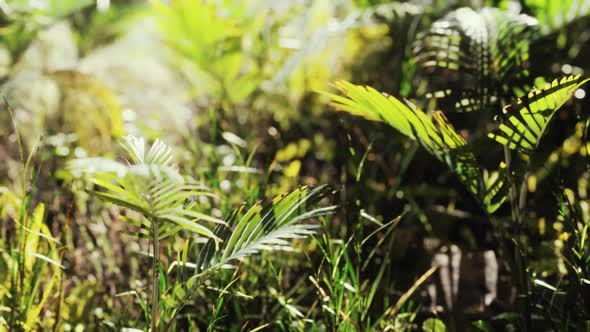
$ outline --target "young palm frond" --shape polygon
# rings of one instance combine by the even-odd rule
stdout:
[[[226,219],[226,225],[219,224],[214,231],[215,236],[222,240],[219,247],[212,237],[202,248],[195,264],[186,263],[186,258],[175,263],[180,266],[195,266],[195,274],[183,283],[175,285],[170,293],[176,302],[178,310],[187,304],[195,294],[195,290],[201,285],[200,278],[206,274],[222,268],[230,267],[232,261],[250,256],[266,250],[293,250],[287,240],[305,238],[314,233],[317,226],[308,224],[301,224],[301,222],[311,219],[332,214],[337,206],[313,207],[332,190],[328,186],[322,185],[315,187],[301,187],[291,192],[277,197],[267,204],[258,203],[246,210],[244,205],[234,210]]]
[[[504,121],[500,124],[497,132],[488,134],[490,138],[506,146],[511,149],[520,151],[527,155],[532,153],[537,148],[538,144],[554,114],[562,107],[565,102],[569,100],[575,91],[582,85],[589,81],[590,79],[583,79],[578,75],[563,78],[560,80],[555,80],[544,89],[533,89],[527,96],[520,98],[514,103],[504,108],[503,113]]]
[[[478,11],[468,8],[460,8],[450,13],[432,25],[430,29],[419,37],[414,52],[418,66],[430,73],[434,73],[431,87],[436,90],[438,83],[444,84],[445,88],[438,91],[433,91],[428,95],[438,99],[445,109],[466,112],[476,111],[495,106],[505,96],[518,97],[528,90],[528,76],[529,44],[537,29],[537,21],[532,17],[521,14],[513,14],[494,8],[484,8]],[[436,77],[444,78],[443,82],[437,82]]]
[[[199,195],[211,195],[204,186],[191,179],[181,176],[173,165],[172,150],[158,139],[146,152],[145,141],[141,138],[126,136],[123,145],[131,159],[130,164],[126,165],[105,158],[90,158],[74,160],[69,165],[71,170],[82,170],[90,174],[90,182],[101,190],[95,190],[94,194],[104,200],[140,213],[144,216],[143,220],[137,220],[124,216],[125,221],[137,227],[139,231],[133,234],[142,237],[153,238],[154,224],[157,224],[158,239],[162,239],[184,229],[203,236],[216,238],[211,230],[196,221],[203,221],[217,223],[224,221],[187,208],[185,202]]]
[[[219,239],[210,229],[197,222],[204,221],[223,224],[222,220],[194,211],[189,208],[195,196],[208,195],[206,188],[195,181],[180,175],[173,164],[172,150],[158,139],[146,152],[145,140],[127,135],[122,144],[132,160],[126,165],[108,159],[96,158],[74,160],[69,166],[71,170],[90,172],[90,181],[100,189],[93,192],[103,200],[131,209],[142,214],[144,218],[139,220],[128,217],[120,217],[125,221],[137,227],[138,231],[130,234],[137,236],[150,238],[152,244],[151,317],[151,330],[156,332],[159,321],[159,290],[158,286],[160,266],[160,258],[159,241],[182,230],[186,230],[210,238],[215,244]]]
[[[443,162],[457,175],[459,179],[477,198],[483,205],[486,211],[493,212],[505,201],[505,177],[493,173],[489,176],[484,176],[473,152],[468,148],[466,140],[456,132],[453,126],[441,112],[435,112],[431,118],[416,106],[407,100],[401,101],[391,96],[385,95],[372,88],[355,85],[344,81],[336,82],[336,86],[346,97],[326,93],[332,100],[331,104],[338,109],[356,115],[362,116],[370,120],[384,122],[410,138],[416,140],[430,153]]]
[[[328,186],[322,185],[315,187],[302,187],[273,199],[270,203],[264,205],[257,203],[245,212],[243,206],[233,211],[226,221],[228,226],[218,225],[214,232],[217,238],[222,239],[221,248],[216,250],[214,240],[209,240],[200,252],[197,263],[197,270],[199,274],[225,266],[234,260],[252,255],[264,250],[287,250],[291,249],[287,240],[291,239],[304,238],[314,233],[315,225],[300,223],[306,220],[332,214],[337,207],[336,205],[312,209],[330,190]]]

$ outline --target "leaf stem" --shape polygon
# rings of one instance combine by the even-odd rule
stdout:
[[[529,293],[528,281],[526,267],[526,250],[521,250],[522,246],[521,239],[522,219],[521,210],[524,209],[526,201],[526,182],[527,174],[524,175],[521,183],[520,194],[517,190],[516,182],[512,170],[511,150],[504,144],[504,154],[507,171],[507,175],[510,186],[509,195],[511,208],[512,220],[514,224],[514,229],[512,250],[513,258],[511,270],[513,268],[513,278],[515,278],[518,289],[518,296],[523,298],[517,298],[517,303],[520,302],[522,318],[523,319],[524,331],[531,331],[531,317]]]
[[[152,262],[153,266],[152,281],[152,288],[151,301],[152,305],[151,312],[151,332],[157,332],[157,325],[159,298],[158,280],[159,278],[159,252],[158,229],[158,223],[153,221],[152,223],[152,236],[153,234],[152,243],[153,253]]]

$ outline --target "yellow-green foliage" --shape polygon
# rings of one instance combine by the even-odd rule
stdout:
[[[260,16],[255,20],[250,20],[242,15],[238,15],[234,12],[223,16],[221,8],[215,1],[204,1],[179,0],[168,6],[160,1],[152,1],[158,24],[165,42],[180,56],[181,68],[190,69],[187,73],[188,79],[193,82],[195,93],[205,93],[215,97],[228,98],[232,103],[236,103],[250,94],[259,85],[259,80],[253,57],[244,51],[245,33],[252,33],[261,29],[263,21]],[[244,7],[239,6],[233,10],[238,11]]]
[[[2,246],[0,262],[3,267],[0,273],[2,284],[0,291],[1,312],[0,317],[0,331],[9,329],[9,323],[25,330],[38,330],[44,326],[42,314],[50,298],[54,297],[61,281],[60,258],[58,249],[59,243],[52,235],[44,221],[45,211],[45,206],[41,203],[34,209],[32,215],[22,214],[25,210],[24,203],[7,190],[0,197],[0,211],[3,219],[8,220],[13,223],[13,234]]]

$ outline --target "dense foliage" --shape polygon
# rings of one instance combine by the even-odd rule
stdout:
[[[590,79],[590,0],[462,1],[305,0],[297,1],[242,0],[0,1],[0,331],[243,331],[574,331],[590,329],[590,155],[587,83]]]

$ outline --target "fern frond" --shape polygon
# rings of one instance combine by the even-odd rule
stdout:
[[[520,92],[528,83],[528,75],[529,43],[537,28],[537,21],[530,16],[513,14],[494,8],[484,8],[478,11],[468,8],[459,8],[434,23],[431,28],[419,37],[414,50],[417,65],[427,72],[434,74],[430,83],[432,91],[426,95],[439,99],[442,109],[463,112],[477,111],[496,105],[505,94],[520,96]],[[437,81],[437,77],[445,78],[441,81]]]
[[[85,173],[89,175],[89,181],[98,188],[93,194],[106,201],[139,212],[144,216],[146,220],[140,221],[127,218],[123,219],[139,229],[136,235],[154,237],[154,223],[156,223],[159,240],[172,235],[181,230],[186,230],[210,238],[218,240],[214,233],[201,222],[224,224],[223,220],[192,210],[185,203],[197,196],[212,196],[205,186],[179,174],[173,164],[172,149],[158,139],[148,150],[143,138],[126,136],[122,145],[128,153],[131,160],[128,165],[116,162],[109,159],[97,158],[78,159],[71,162],[68,167],[75,173]]]
[[[497,132],[488,134],[490,138],[514,150],[518,150],[526,154],[531,154],[536,148],[554,114],[562,107],[565,102],[569,100],[575,91],[582,85],[589,81],[590,79],[581,79],[581,75],[565,77],[560,80],[556,79],[544,89],[533,89],[527,96],[520,98],[514,103],[504,108],[504,121],[500,124]]]
[[[332,99],[331,104],[337,109],[375,121],[385,122],[403,134],[414,140],[418,141],[425,149],[439,160],[445,163],[451,171],[455,173],[461,182],[484,204],[484,208],[489,212],[493,212],[500,205],[494,204],[487,206],[486,202],[498,201],[503,202],[503,191],[490,190],[487,186],[493,183],[484,181],[482,172],[475,156],[469,148],[465,139],[459,135],[442,112],[434,112],[431,118],[415,105],[407,100],[401,101],[392,96],[383,94],[372,88],[352,84],[348,82],[340,81],[334,84],[346,97],[323,92]],[[489,197],[490,193],[495,193],[496,198]]]
[[[490,213],[496,211],[505,201],[508,197],[507,194],[510,189],[507,174],[507,170],[504,164],[501,164],[497,171],[488,172],[487,170],[483,170],[483,178],[485,190],[481,195],[481,199],[483,204]]]
[[[129,135],[124,137],[124,140],[121,144],[132,159],[135,165],[146,165],[167,166],[171,166],[170,164],[173,158],[172,153],[172,149],[157,138],[150,148],[146,153],[145,141],[144,138]]]
[[[324,185],[313,188],[303,187],[275,198],[271,203],[264,205],[257,203],[245,212],[243,206],[233,211],[226,221],[228,226],[219,225],[214,232],[216,236],[223,240],[221,248],[216,250],[214,241],[209,240],[201,251],[197,262],[198,272],[216,269],[225,265],[236,259],[252,255],[264,250],[284,250],[290,248],[287,241],[291,239],[304,238],[314,233],[315,225],[303,224],[298,224],[305,220],[332,214],[337,206],[331,206],[313,209],[314,205],[330,191],[328,186]]]

